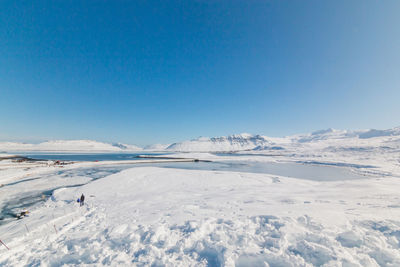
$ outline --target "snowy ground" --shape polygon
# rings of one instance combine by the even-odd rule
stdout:
[[[144,265],[196,266],[201,265],[224,266],[305,266],[310,265],[343,266],[400,266],[399,240],[400,236],[400,199],[398,195],[397,178],[374,179],[333,182],[317,182],[260,174],[183,170],[148,167],[128,169],[78,188],[60,189],[44,205],[32,211],[29,217],[0,227],[1,238],[12,250],[6,251],[4,247],[0,256],[0,264],[5,266],[42,265],[54,266],[87,264],[100,265]],[[75,201],[82,191],[87,195],[87,205],[80,209]]]
[[[214,170],[189,170],[173,168],[139,167],[102,173],[105,178],[94,180],[81,167],[89,167],[97,163],[84,163],[62,167],[68,172],[58,172],[57,166],[44,166],[39,163],[27,166],[6,160],[0,161],[0,183],[16,185],[0,187],[0,206],[10,198],[21,196],[28,184],[17,182],[36,177],[41,179],[29,181],[31,186],[40,189],[55,183],[60,186],[47,201],[35,206],[28,217],[21,220],[13,220],[0,226],[0,238],[10,249],[0,245],[0,266],[72,266],[81,265],[100,266],[104,265],[119,266],[349,266],[400,266],[400,222],[399,149],[397,140],[388,148],[382,148],[382,144],[371,147],[371,142],[348,145],[334,140],[289,147],[282,151],[259,151],[243,152],[239,155],[216,155],[205,153],[181,153],[174,156],[213,160],[219,162],[230,162],[266,164],[272,162],[310,163],[319,167],[328,166],[366,176],[355,179],[341,179],[326,181],[299,179],[265,173],[238,172]],[[87,205],[81,208],[76,201],[81,193],[85,193]],[[385,146],[390,145],[390,140],[385,139]],[[352,149],[343,149],[346,145]]]

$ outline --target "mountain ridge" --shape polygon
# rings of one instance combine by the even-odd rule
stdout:
[[[358,140],[362,141],[388,138],[395,136],[400,136],[400,127],[395,127],[384,130],[373,129],[361,130],[339,130],[330,128],[306,134],[300,134],[283,137],[270,137],[258,134],[243,133],[217,137],[202,137],[170,144],[155,144],[146,146],[143,148],[133,145],[120,143],[110,143],[91,140],[51,140],[35,144],[16,142],[0,142],[0,151],[21,151],[74,152],[123,152],[152,151],[189,152],[228,152],[250,150],[260,151],[261,150],[284,150],[286,146],[314,144],[344,140]]]
[[[142,148],[133,145],[129,145],[120,143],[108,143],[91,140],[51,140],[43,142],[37,144],[33,144],[17,142],[0,142],[0,150],[7,151],[38,151],[51,152],[55,151],[60,152],[75,152],[73,151],[82,152],[113,152],[136,151],[142,151]]]

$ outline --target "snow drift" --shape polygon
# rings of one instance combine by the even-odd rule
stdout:
[[[0,237],[12,250],[0,247],[0,266],[6,266],[161,266],[365,266],[400,266],[400,228],[398,206],[397,178],[371,179],[331,182],[314,182],[262,174],[185,170],[148,167],[129,169],[77,188],[64,188],[57,190],[45,204],[32,211],[29,217],[0,227]],[[83,192],[87,195],[86,205],[81,209],[75,200]]]

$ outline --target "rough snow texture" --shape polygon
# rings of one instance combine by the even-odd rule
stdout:
[[[0,237],[12,250],[1,249],[0,266],[76,266],[80,265],[101,266],[310,266],[400,266],[400,220],[397,178],[373,179],[324,183],[259,174],[183,170],[146,167],[130,169],[93,182],[79,188],[59,189],[44,206],[32,211],[29,217],[0,227]],[[83,191],[86,195],[86,206],[80,208],[75,200]]]
[[[56,140],[54,141],[50,141],[44,142],[37,144],[17,143],[11,142],[0,142],[0,151],[45,151],[68,152],[113,152],[134,151],[138,151],[143,149],[133,145],[129,145],[118,143],[112,144],[100,142],[89,140]]]

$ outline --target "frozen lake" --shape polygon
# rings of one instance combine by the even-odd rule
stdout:
[[[13,219],[17,213],[24,209],[28,209],[44,201],[51,196],[54,190],[65,187],[81,186],[94,180],[103,178],[107,176],[129,168],[149,166],[153,166],[165,168],[174,168],[196,170],[222,171],[239,172],[262,173],[316,181],[326,181],[324,182],[343,180],[364,179],[369,177],[354,172],[354,168],[344,167],[339,167],[313,164],[293,163],[256,162],[250,161],[236,161],[196,162],[145,163],[143,164],[133,164],[106,166],[99,166],[88,168],[62,169],[50,174],[32,176],[27,179],[7,184],[0,188],[0,194],[5,197],[0,205],[0,224]],[[40,159],[81,160],[91,161],[100,160],[109,160],[113,159],[117,160],[131,160],[142,154],[34,154],[25,154],[25,156]],[[158,154],[148,154],[151,155],[160,155]]]
[[[346,168],[351,166],[345,166],[341,165],[335,166],[322,164],[317,162],[301,162],[293,163],[283,162],[279,163],[271,162],[256,162],[245,160],[241,161],[236,160],[234,161],[196,162],[194,163],[191,162],[151,163],[151,166],[157,166],[171,168],[192,169],[222,171],[248,172],[255,173],[263,173],[302,179],[321,181],[331,181],[355,179],[362,179],[367,177],[356,173],[351,168]],[[21,154],[34,159],[53,160],[78,161],[93,161],[116,160],[143,160],[144,158],[139,156],[168,156],[168,153],[106,153],[102,154],[84,153],[30,153],[29,152]],[[150,166],[147,164],[134,164],[130,165],[110,167],[118,170],[141,166]],[[216,155],[229,156],[235,157],[244,156],[243,154],[215,153]],[[248,157],[251,154],[244,154]],[[104,167],[95,167],[100,168],[104,169]]]
[[[184,163],[174,163],[160,164],[160,166],[168,168],[175,168],[199,170],[227,171],[238,172],[263,173],[302,179],[318,181],[336,181],[341,180],[364,179],[368,177],[354,172],[352,168],[323,165],[300,163],[292,163],[284,162],[280,163],[270,162],[235,161],[225,161],[223,162],[206,162]]]

